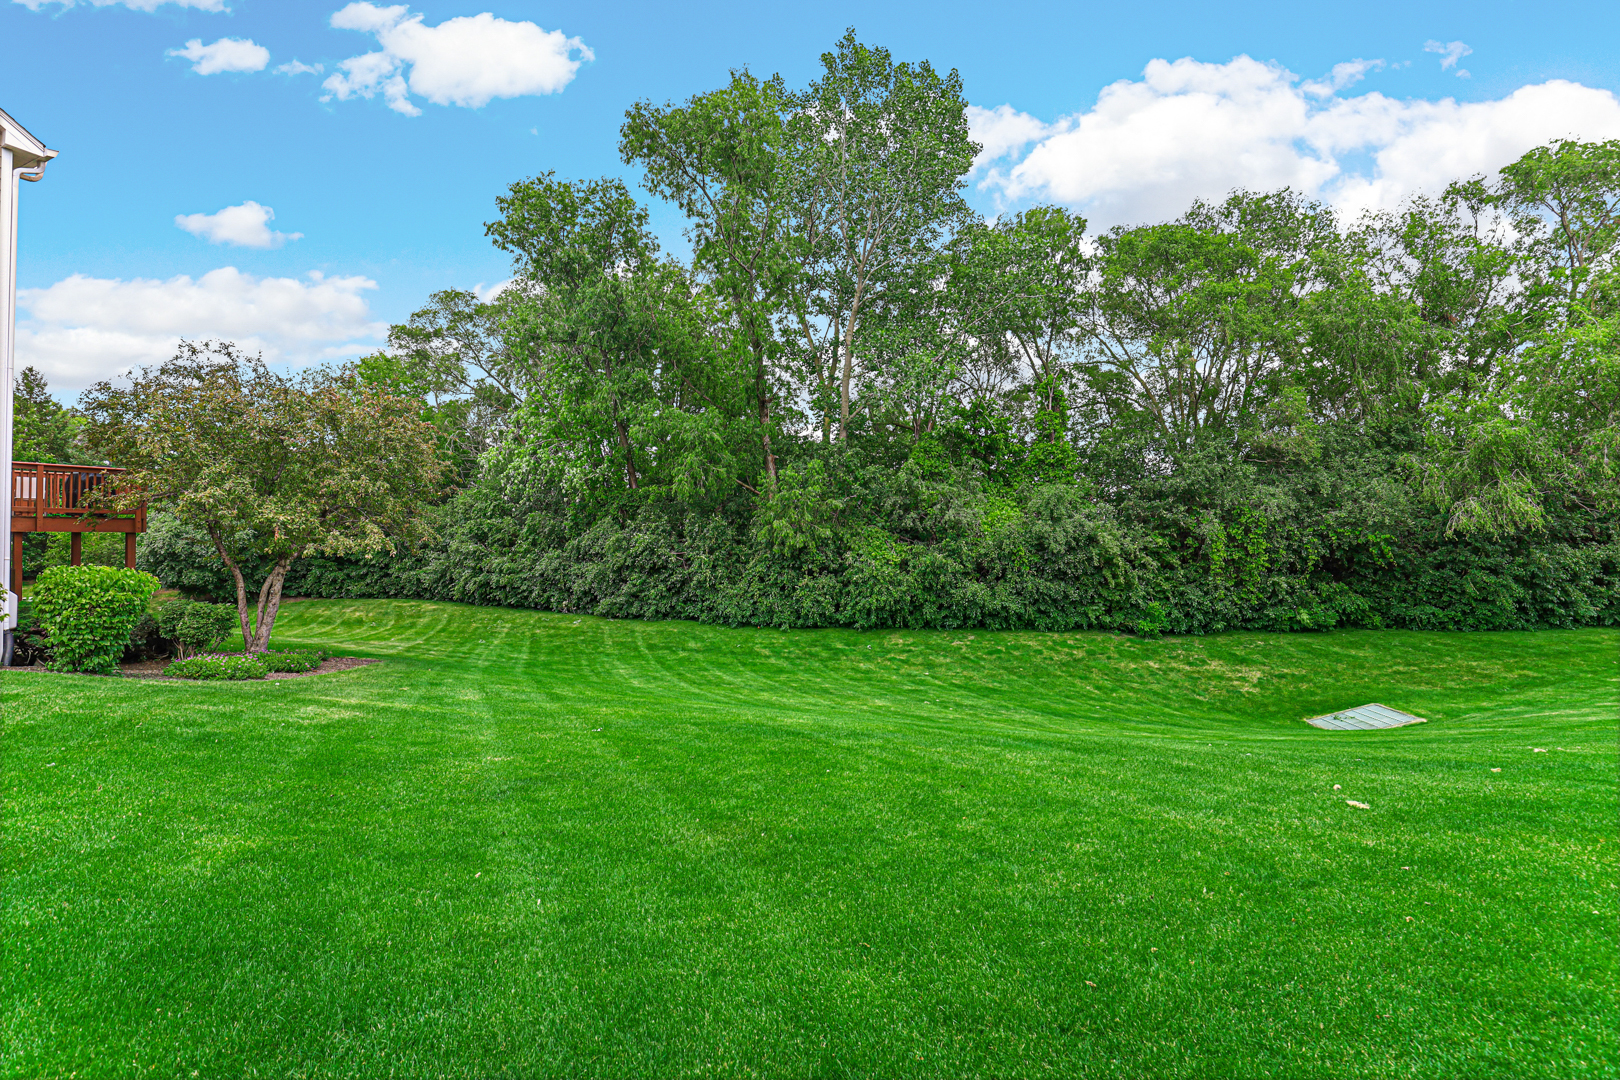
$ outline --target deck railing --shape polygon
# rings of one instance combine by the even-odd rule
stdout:
[[[127,470],[100,466],[84,466],[15,461],[12,468],[13,500],[11,532],[144,532],[146,528],[146,508],[144,503],[131,510],[111,511],[98,507],[99,496],[123,490],[119,478],[127,474]]]
[[[24,535],[31,532],[62,532],[71,533],[70,564],[81,564],[81,533],[124,533],[125,567],[136,566],[136,536],[147,529],[147,510],[144,502],[130,510],[112,511],[103,508],[99,497],[128,490],[120,480],[128,470],[98,466],[81,466],[32,462],[14,462],[11,476],[13,503],[11,523],[11,590],[20,594],[23,586]]]

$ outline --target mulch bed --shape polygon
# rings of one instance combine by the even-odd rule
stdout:
[[[354,669],[381,662],[378,658],[344,657],[332,657],[322,663],[318,668],[308,672],[300,673],[275,672],[268,674],[267,679],[283,679],[298,678]]]
[[[303,673],[273,672],[266,676],[268,680],[292,679],[350,670],[381,662],[375,658],[347,657],[334,657],[325,661],[316,669]],[[168,676],[163,673],[170,661],[164,660],[151,660],[120,664],[120,670],[124,677],[153,680],[185,682],[214,681],[219,680],[186,680]],[[46,670],[43,665],[8,668],[4,670],[21,672]]]

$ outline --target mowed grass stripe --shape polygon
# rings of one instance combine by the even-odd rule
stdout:
[[[940,1075],[1610,1075],[1616,1070],[1614,797],[1618,635],[1612,631],[1506,635],[1333,634],[1143,641],[1107,635],[737,630],[405,602],[325,601],[288,605],[277,641],[334,646],[386,662],[331,677],[226,686],[155,684],[9,673],[0,678],[6,738],[5,1034],[9,1075]],[[1396,731],[1319,732],[1300,718],[1377,700],[1431,719]]]

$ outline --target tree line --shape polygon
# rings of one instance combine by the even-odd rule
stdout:
[[[622,179],[569,180],[548,172],[510,185],[485,233],[513,262],[512,282],[495,298],[442,290],[352,370],[356,384],[417,405],[448,478],[433,541],[406,558],[314,560],[297,580],[306,592],[432,596],[613,614],[785,625],[1106,626],[1147,632],[1342,625],[1523,626],[1620,622],[1616,463],[1620,447],[1620,143],[1554,142],[1500,170],[1353,220],[1294,191],[1242,192],[1192,206],[1175,221],[1094,231],[1072,210],[1045,205],[986,221],[964,199],[975,153],[960,76],[862,44],[851,30],[803,88],[737,70],[725,85],[678,104],[637,103],[620,127],[620,155],[649,195],[685,217],[689,257],[660,250],[644,203]]]
[[[390,350],[361,364],[367,376],[428,400],[467,477],[481,452],[505,445],[572,502],[603,508],[632,491],[660,491],[695,505],[724,504],[737,486],[770,504],[785,480],[832,449],[894,464],[922,455],[963,466],[992,482],[1089,482],[1111,497],[1205,459],[1262,463],[1315,460],[1328,427],[1366,432],[1402,419],[1422,433],[1417,469],[1452,530],[1534,528],[1550,510],[1612,511],[1615,488],[1615,231],[1620,192],[1620,143],[1559,143],[1530,152],[1491,181],[1463,178],[1441,193],[1350,222],[1295,192],[1237,193],[1169,222],[1089,234],[1083,217],[1051,205],[985,222],[963,199],[974,154],[960,78],[861,45],[851,33],[823,58],[823,75],[802,90],[737,71],[726,86],[676,105],[637,104],[621,127],[621,153],[649,191],[685,214],[693,256],[683,261],[658,250],[645,207],[619,178],[569,182],[549,173],[511,185],[486,233],[513,258],[514,281],[495,301],[447,290],[390,335]]]

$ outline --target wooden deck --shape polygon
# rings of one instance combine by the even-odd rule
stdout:
[[[99,466],[81,466],[31,462],[15,462],[12,469],[13,501],[11,527],[13,550],[13,591],[21,592],[23,535],[32,532],[65,532],[71,534],[71,564],[81,564],[81,533],[124,533],[126,567],[135,567],[136,535],[147,530],[147,512],[144,502],[132,511],[114,512],[94,508],[95,497],[106,492],[110,484],[116,490],[126,470]]]

